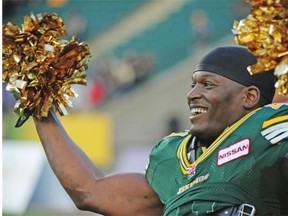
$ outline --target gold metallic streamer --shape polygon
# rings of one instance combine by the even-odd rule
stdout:
[[[251,74],[255,74],[263,72],[273,72],[277,79],[275,87],[279,89],[279,94],[288,95],[288,0],[246,0],[251,6],[250,14],[246,18],[239,21],[235,21],[232,30],[235,36],[235,40],[237,44],[246,46],[257,58],[257,63],[248,67]]]
[[[68,98],[77,96],[70,84],[77,84],[86,85],[86,74],[87,64],[91,57],[91,55],[87,44],[83,42],[78,42],[74,35],[69,41],[58,38],[67,35],[63,21],[56,13],[45,13],[23,17],[25,18],[21,28],[14,25],[10,22],[3,26],[2,36],[3,36],[2,56],[3,68],[2,80],[7,83],[6,89],[13,94],[17,101],[14,108],[15,113],[19,115],[22,120],[29,117],[31,114],[40,119],[47,116],[50,109],[54,106],[60,115],[67,115],[66,107],[73,107],[71,102]]]

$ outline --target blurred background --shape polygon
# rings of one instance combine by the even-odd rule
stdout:
[[[87,73],[87,86],[76,85],[72,86],[78,94],[78,98],[70,98],[74,107],[69,111],[69,115],[59,118],[71,136],[93,161],[107,173],[136,171],[144,172],[150,150],[163,137],[174,131],[189,129],[189,111],[186,100],[186,95],[190,89],[191,73],[198,58],[209,49],[222,44],[235,45],[233,35],[231,31],[234,20],[244,19],[250,11],[250,6],[243,0],[79,0],[2,0],[3,24],[10,22],[20,27],[23,22],[23,17],[31,14],[54,12],[63,18],[69,38],[75,34],[80,41],[88,42],[92,56]],[[3,215],[91,215],[93,214],[78,211],[53,174],[48,164],[38,139],[31,118],[20,128],[14,127],[18,117],[12,112],[16,101],[11,94],[5,90],[5,83],[2,87],[3,111],[3,180],[2,188]]]

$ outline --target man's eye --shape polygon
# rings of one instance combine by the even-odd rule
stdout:
[[[205,82],[204,85],[206,87],[213,87],[215,85],[213,83],[209,82]]]
[[[195,83],[192,83],[191,86],[192,90],[196,85]]]

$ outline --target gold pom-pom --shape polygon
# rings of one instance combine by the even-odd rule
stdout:
[[[33,14],[24,17],[24,22],[21,29],[10,22],[3,26],[2,34],[3,38],[2,56],[3,68],[2,80],[7,83],[6,89],[13,94],[17,101],[15,105],[14,110],[20,117],[16,126],[21,126],[31,114],[40,119],[47,116],[50,109],[53,105],[61,115],[67,115],[66,107],[73,107],[71,102],[68,98],[77,96],[70,84],[79,84],[86,85],[86,74],[87,64],[91,56],[87,43],[82,42],[78,42],[74,35],[69,41],[63,39],[59,39],[59,37],[67,36],[64,24],[60,16],[54,13],[37,14],[36,16]]]
[[[237,44],[246,46],[253,53],[257,59],[257,63],[248,67],[251,74],[254,74],[263,72],[272,71],[278,80],[276,84],[280,94],[288,95],[288,0],[246,0],[252,6],[250,14],[246,18],[239,21],[235,21],[232,30],[235,36],[235,40]]]

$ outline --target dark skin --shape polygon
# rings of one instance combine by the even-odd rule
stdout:
[[[43,120],[34,119],[36,128],[49,162],[55,174],[75,204],[79,209],[107,215],[126,216],[126,215],[141,216],[152,216],[161,215],[163,209],[163,205],[156,194],[151,187],[143,174],[133,173],[128,173],[105,176],[90,160],[76,144],[71,139],[62,126],[54,112],[50,112],[49,116]],[[246,87],[221,76],[207,72],[198,72],[193,75],[193,87],[187,96],[188,104],[191,110],[196,115],[190,117],[191,125],[190,131],[197,136],[202,145],[209,146],[226,128],[249,112],[259,107],[260,92],[255,86]],[[283,169],[287,171],[288,158],[285,162],[283,159]],[[231,106],[225,106],[228,102]]]
[[[246,87],[222,76],[213,73],[205,72],[197,72],[193,74],[192,81],[192,90],[187,94],[188,105],[190,108],[191,114],[190,119],[191,125],[190,132],[197,137],[201,145],[208,147],[225,129],[228,125],[229,126],[251,111],[260,107],[260,93],[258,88],[254,86]],[[202,109],[202,113],[197,114],[197,109]]]
[[[55,174],[60,182],[79,209],[107,215],[117,215],[121,216],[128,215],[161,215],[163,207],[158,197],[152,189],[143,174],[134,173],[105,176],[90,160],[74,142],[72,141],[59,122],[55,113],[50,113],[48,117],[44,121],[40,121],[34,118],[35,125],[49,162]]]

